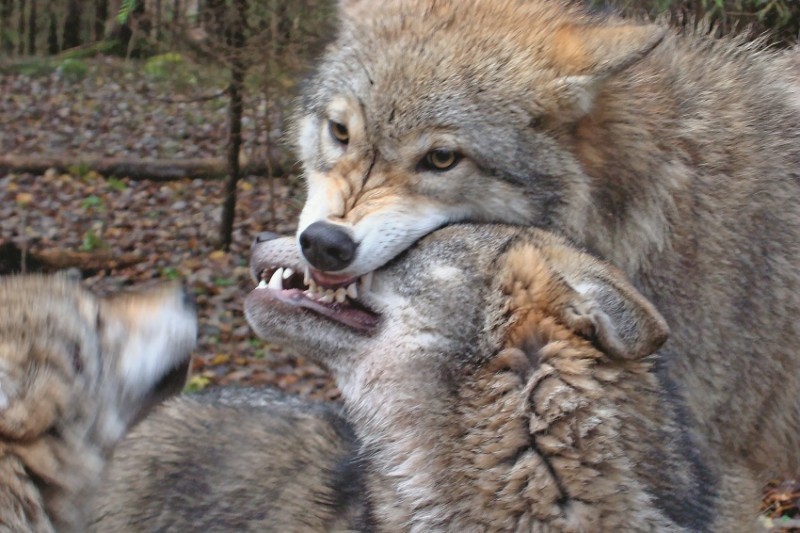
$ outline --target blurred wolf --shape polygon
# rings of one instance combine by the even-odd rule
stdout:
[[[28,276],[0,278],[0,527],[3,531],[48,532],[83,532],[91,496],[114,445],[122,438],[128,427],[142,417],[153,405],[181,389],[186,378],[190,353],[197,333],[193,306],[189,306],[183,291],[175,287],[99,300],[73,282],[61,277]]]
[[[271,390],[231,387],[180,397],[168,402],[135,429],[118,447],[99,497],[94,527],[99,532],[110,531],[208,531],[340,531],[357,522],[363,494],[351,467],[357,448],[352,430],[334,405],[300,400]]]
[[[588,13],[576,2],[553,0],[341,0],[339,33],[307,86],[298,112],[296,141],[306,169],[308,199],[299,222],[298,244],[310,268],[310,286],[321,302],[339,301],[359,287],[355,280],[384,264],[425,233],[454,221],[496,221],[545,227],[566,236],[616,265],[663,314],[674,334],[663,350],[670,379],[684,383],[692,410],[720,453],[757,471],[800,468],[800,232],[800,81],[795,58],[736,38],[715,39]]]
[[[615,270],[542,231],[485,225],[448,227],[425,238],[403,255],[374,273],[371,289],[343,303],[322,304],[310,297],[299,271],[302,264],[293,239],[262,237],[253,252],[251,267],[262,282],[245,300],[246,317],[259,335],[287,344],[332,369],[345,401],[345,419],[332,408],[252,391],[226,391],[222,398],[178,398],[146,420],[118,450],[99,513],[99,531],[184,531],[188,529],[254,531],[753,531],[755,514],[747,489],[754,480],[710,452],[685,411],[679,391],[655,377],[650,355],[668,336],[663,319]]]

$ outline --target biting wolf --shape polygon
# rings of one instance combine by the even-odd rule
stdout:
[[[800,90],[795,52],[780,52],[738,37],[715,38],[705,30],[683,31],[589,12],[578,2],[555,0],[340,0],[337,38],[328,48],[300,99],[294,137],[304,165],[308,194],[296,236],[317,302],[325,306],[344,301],[358,290],[358,280],[383,265],[431,230],[457,221],[500,222],[548,228],[613,263],[662,313],[673,333],[661,352],[665,377],[683,386],[693,415],[720,455],[762,474],[800,471],[800,236]]]

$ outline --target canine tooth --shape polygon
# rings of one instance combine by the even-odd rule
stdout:
[[[286,267],[284,270],[283,274],[282,276],[284,280],[287,279],[289,279],[294,273],[293,269]]]
[[[275,290],[282,290],[283,288],[282,277],[284,269],[279,267],[273,274],[268,284],[268,288]]]
[[[259,289],[264,289],[268,287],[267,281],[263,279],[261,279],[256,288]]]
[[[352,299],[357,299],[358,295],[358,290],[355,282],[353,282],[347,287],[346,291],[346,295]]]
[[[336,302],[340,303],[344,303],[347,297],[347,293],[346,289],[342,288],[338,288],[335,293],[335,298]]]
[[[306,266],[304,270],[304,284],[308,286],[313,282],[313,279],[311,278],[310,271],[308,266]]]
[[[373,278],[373,272],[370,272],[360,277],[360,283],[362,292],[369,292],[371,289]]]
[[[325,293],[319,299],[320,302],[325,303],[332,303],[334,299],[334,294],[333,290],[329,289],[325,291]]]

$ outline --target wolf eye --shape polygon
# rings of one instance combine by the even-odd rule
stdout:
[[[331,134],[333,138],[342,144],[346,145],[349,141],[349,131],[345,125],[331,120],[329,123],[329,129]]]
[[[421,167],[427,170],[440,171],[445,171],[454,167],[461,159],[461,154],[453,150],[447,149],[435,149],[430,151],[426,154],[421,162]]]

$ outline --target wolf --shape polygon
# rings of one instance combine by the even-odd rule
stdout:
[[[562,0],[388,0],[379,4],[365,0],[339,0],[338,33],[300,97],[294,138],[305,169],[308,196],[299,221],[297,241],[319,302],[343,301],[358,291],[358,282],[431,230],[458,221],[511,223],[551,229],[615,265],[662,313],[673,333],[661,353],[669,379],[684,385],[691,411],[719,453],[760,473],[799,471],[800,459],[800,281],[800,88],[796,57],[737,37],[714,38],[702,30],[684,31],[588,12],[581,3]]]
[[[94,512],[93,528],[97,531],[212,531],[343,531],[352,526],[358,530],[363,496],[357,472],[348,465],[356,460],[357,447],[355,435],[336,404],[302,400],[271,389],[229,387],[173,398],[156,410],[119,445],[101,487]]]
[[[23,532],[85,532],[89,503],[111,451],[127,430],[160,401],[182,389],[197,331],[194,307],[181,288],[174,286],[104,299],[97,298],[65,276],[0,277],[0,530]]]
[[[344,413],[299,400],[288,401],[263,392],[229,390],[224,398],[176,398],[138,427],[117,452],[99,513],[98,530],[182,531],[193,525],[205,530],[270,531],[752,531],[755,525],[754,503],[744,487],[754,483],[749,471],[720,460],[698,431],[679,390],[657,376],[652,355],[668,336],[667,325],[655,309],[613,268],[568,245],[565,240],[539,230],[488,225],[462,225],[436,231],[377,271],[357,299],[325,304],[315,300],[303,280],[302,261],[293,238],[263,234],[253,249],[251,267],[259,283],[245,300],[245,316],[258,335],[288,345],[331,369],[344,398]]]

